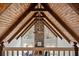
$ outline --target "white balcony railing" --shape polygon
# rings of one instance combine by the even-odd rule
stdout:
[[[75,56],[75,51],[74,51],[74,48],[17,48],[16,47],[15,48],[13,47],[12,49],[11,47],[6,47],[6,48],[3,48],[3,56],[28,56],[29,55],[29,56],[40,56],[41,55],[41,56],[45,56],[46,55],[46,56]],[[79,48],[78,49],[79,50]],[[47,53],[46,52],[47,51]],[[47,55],[46,54],[47,54]]]

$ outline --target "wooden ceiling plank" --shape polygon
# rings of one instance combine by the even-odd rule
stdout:
[[[28,9],[28,10],[25,11],[18,19],[10,28],[6,31],[2,37],[0,37],[0,42],[8,35],[9,35],[12,30],[23,20],[21,19],[24,19],[28,14],[37,4],[31,4]]]
[[[79,13],[79,3],[71,3],[69,4],[68,4],[78,15]]]
[[[59,16],[50,8],[48,4],[41,4],[45,7],[43,8],[46,8],[52,16],[54,16],[57,21],[70,33],[70,36],[71,34],[73,38],[74,37],[76,41],[78,41],[79,43],[79,36],[77,36],[77,34],[73,32],[73,30],[66,25],[65,22],[63,22]]]
[[[8,7],[11,5],[11,3],[7,3],[5,4],[5,3],[0,3],[0,16],[7,9],[8,9]],[[3,5],[1,6],[1,5]],[[4,6],[2,7],[2,6]]]

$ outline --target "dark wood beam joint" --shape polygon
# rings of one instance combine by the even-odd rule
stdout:
[[[3,53],[4,43],[4,42],[1,42],[0,45],[0,55],[1,57]]]
[[[75,56],[78,56],[78,50],[77,43],[75,41],[74,43],[73,47],[74,45]]]

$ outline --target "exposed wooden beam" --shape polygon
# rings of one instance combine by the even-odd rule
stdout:
[[[45,26],[47,26],[48,29],[57,37],[57,36],[60,37],[61,40],[62,38],[51,26],[47,23],[49,22],[46,22],[43,18],[42,22],[43,22]]]
[[[44,8],[46,8],[52,16],[54,16],[57,21],[70,33],[70,36],[71,34],[73,38],[74,37],[76,41],[78,41],[79,43],[79,36],[76,36],[78,35],[74,32],[73,31],[72,29],[67,26],[65,22],[63,22],[61,18],[50,8],[48,4],[42,4]]]
[[[55,25],[51,22],[49,18],[42,12],[42,14],[50,23],[51,24],[53,25],[51,26],[55,26],[53,27],[57,29],[60,34],[61,32],[61,34],[70,44],[70,41],[68,37],[66,37],[64,33]]]
[[[20,34],[17,38],[17,40],[20,36],[24,36],[26,34],[24,33],[28,33],[27,32],[36,22],[35,18],[33,21],[33,22],[30,23],[25,29],[21,34],[20,32]]]
[[[12,38],[13,40],[15,36],[27,25],[37,13],[36,11],[33,16],[21,27],[12,37],[8,40],[9,44],[12,40]]]
[[[53,33],[56,37],[58,36],[50,27],[44,20],[45,19],[41,20],[44,25]]]

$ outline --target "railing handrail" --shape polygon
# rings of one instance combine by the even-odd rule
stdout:
[[[18,51],[26,50],[24,51],[29,50],[48,50],[52,51],[50,50],[59,51],[74,51],[74,48],[72,47],[48,47],[44,48],[40,47],[41,48],[29,47],[7,47],[3,48],[3,51],[7,50],[5,51],[11,51],[9,50],[14,51],[20,50]],[[78,49],[79,51],[79,48]]]

